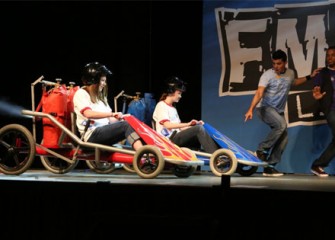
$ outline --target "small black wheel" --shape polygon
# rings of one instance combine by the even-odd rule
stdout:
[[[251,166],[239,163],[238,164],[236,171],[236,172],[242,176],[251,176],[253,174],[258,170],[258,166]],[[250,151],[252,150],[247,150],[249,153],[257,157],[257,156],[256,152]]]
[[[144,145],[144,146],[137,150],[134,156],[133,163],[133,165],[134,169],[139,176],[143,178],[149,179],[150,178],[154,178],[160,174],[163,170],[165,165],[165,161],[161,152],[158,148],[158,147],[150,145]]]
[[[30,132],[27,128],[21,125],[17,124],[10,124],[5,126],[0,129],[0,172],[10,175],[18,175],[24,172],[30,167],[34,160],[36,151],[34,138]]]
[[[173,174],[178,177],[181,178],[187,178],[193,174],[197,169],[197,167],[196,165],[192,166],[178,165],[174,165],[174,167],[172,169]],[[182,150],[187,152],[195,156],[196,154],[190,149],[185,147],[181,147]]]
[[[43,166],[49,171],[56,174],[63,174],[67,173],[71,171],[78,165],[79,161],[80,160],[75,160],[74,163],[70,163],[62,159],[55,157],[40,156],[40,159]]]
[[[46,156],[40,155],[40,159],[43,166],[49,171],[56,174],[63,174],[67,173],[71,171],[78,165],[79,161],[80,160],[77,160],[72,163],[70,163],[62,159],[56,157],[50,156]],[[41,143],[42,145],[43,143],[43,139]]]
[[[238,164],[238,165],[236,169],[236,172],[242,176],[250,176],[255,173],[258,169],[258,167],[256,166],[251,166],[239,163]]]
[[[116,168],[114,163],[106,162],[101,162],[97,163],[96,161],[92,160],[86,160],[86,163],[89,168],[93,171],[97,173],[104,174],[108,174],[113,172]]]
[[[174,175],[180,178],[188,178],[190,176],[196,171],[197,167],[198,166],[189,166],[179,165],[175,165],[172,170]]]

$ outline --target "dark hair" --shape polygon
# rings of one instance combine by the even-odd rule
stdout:
[[[327,50],[335,50],[335,45],[333,46],[329,46]]]
[[[287,54],[283,51],[279,49],[277,50],[274,52],[273,51],[272,58],[272,59],[276,60],[280,59],[284,62],[288,61],[287,60]]]

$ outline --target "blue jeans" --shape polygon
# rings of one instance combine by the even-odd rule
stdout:
[[[323,167],[327,167],[332,160],[335,156],[335,110],[331,110],[327,116],[327,122],[329,127],[330,127],[332,135],[332,140],[328,146],[323,152],[319,158],[314,161],[312,165],[313,167],[318,166]]]
[[[258,146],[258,150],[263,151],[269,151],[270,153],[268,160],[268,163],[273,166],[280,162],[282,154],[285,149],[288,142],[287,125],[286,121],[284,117],[284,113],[280,113],[275,109],[271,107],[261,107],[256,109],[257,115],[263,122],[269,126],[271,130],[263,141],[260,142]]]

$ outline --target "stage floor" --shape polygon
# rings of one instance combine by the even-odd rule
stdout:
[[[90,240],[105,240],[120,234],[135,238],[141,236],[147,239],[157,239],[158,234],[167,238],[185,238],[222,239],[223,235],[228,239],[246,239],[252,236],[276,239],[296,238],[301,239],[309,239],[316,233],[318,239],[328,239],[332,235],[333,222],[323,220],[335,215],[335,176],[324,178],[311,175],[287,174],[280,177],[264,177],[258,172],[246,178],[237,174],[228,177],[218,177],[209,172],[200,171],[187,178],[179,178],[169,173],[164,172],[154,179],[144,179],[135,174],[119,169],[110,174],[98,174],[86,169],[79,169],[66,174],[56,174],[43,170],[29,170],[18,176],[0,174],[2,232],[2,239],[12,239],[13,233],[18,231],[18,225],[26,239],[62,239],[66,236],[71,239]]]
[[[28,181],[57,182],[88,183],[108,183],[114,185],[148,185],[157,186],[161,185],[166,186],[192,187],[209,188],[222,185],[222,181],[227,181],[214,175],[210,172],[203,171],[199,171],[187,178],[179,178],[170,173],[164,173],[164,172],[157,177],[152,179],[143,179],[135,173],[130,173],[122,169],[118,169],[109,174],[99,174],[87,169],[83,170],[75,170],[65,174],[55,174],[45,170],[30,170],[20,175],[10,175],[0,174],[0,180],[13,181]],[[265,177],[260,173],[256,173],[247,177],[236,174],[230,175],[230,188],[249,189],[289,190],[335,192],[335,176],[331,176],[323,178],[315,176],[311,174],[285,174],[284,176],[276,177]]]

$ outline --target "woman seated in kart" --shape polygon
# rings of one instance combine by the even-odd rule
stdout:
[[[125,139],[126,139],[131,146],[136,150],[143,146],[139,136],[130,125],[126,121],[122,121],[122,112],[113,113],[111,108],[108,103],[107,98],[107,76],[112,75],[111,71],[101,64],[97,62],[93,62],[88,64],[84,67],[81,80],[84,86],[77,90],[73,98],[74,108],[76,115],[76,124],[80,133],[85,141],[89,142],[102,144],[111,146]],[[84,132],[86,123],[88,119],[91,120],[88,128],[86,132]]]
[[[181,147],[185,147],[193,149],[202,150],[208,153],[212,153],[220,147],[215,143],[215,142],[209,135],[205,130],[203,126],[204,122],[201,120],[196,120],[194,119],[188,122],[181,122],[175,105],[178,103],[182,96],[182,94],[186,89],[185,85],[186,83],[177,77],[174,76],[166,80],[166,89],[162,94],[156,106],[153,114],[153,118],[155,123],[155,128],[157,132],[167,137],[169,137],[172,142]]]

